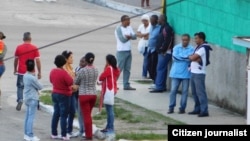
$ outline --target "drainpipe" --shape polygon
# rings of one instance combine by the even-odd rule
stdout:
[[[248,61],[247,66],[247,125],[250,125],[250,59],[249,61],[250,57],[250,51],[248,48],[247,51],[247,63]]]

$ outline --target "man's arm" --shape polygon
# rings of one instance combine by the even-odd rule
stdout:
[[[115,31],[118,38],[122,43],[126,43],[129,39],[124,37],[121,30],[121,27],[120,26],[116,28],[116,31]]]
[[[36,58],[36,62],[38,73],[38,79],[41,79],[41,63],[40,58]]]
[[[166,27],[162,29],[165,30],[166,34],[166,36],[163,35],[163,39],[164,37],[162,45],[160,49],[162,52],[165,52],[169,49],[171,49],[171,47],[173,44],[173,36],[174,34],[172,28],[170,27],[164,26]],[[162,32],[161,34],[163,34]]]
[[[189,60],[193,61],[197,61],[200,60],[200,56],[198,54],[194,54],[188,57],[189,59]]]
[[[14,70],[13,74],[16,75],[17,71],[18,62],[18,58],[16,57],[14,60]]]

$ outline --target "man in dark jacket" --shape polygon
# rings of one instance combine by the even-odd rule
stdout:
[[[168,68],[168,65],[172,57],[172,52],[174,40],[174,32],[172,28],[168,23],[165,15],[161,15],[159,19],[159,23],[161,26],[161,31],[160,29],[158,44],[156,49],[158,53],[158,59],[156,76],[155,83],[155,88],[151,91],[149,92],[155,93],[162,92],[166,91],[166,84]]]

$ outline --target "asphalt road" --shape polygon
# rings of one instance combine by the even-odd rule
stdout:
[[[0,14],[0,30],[4,32],[7,36],[5,43],[7,44],[8,50],[6,58],[14,56],[14,51],[17,45],[22,43],[22,36],[24,32],[28,31],[32,33],[33,43],[39,47],[76,35],[104,25],[118,21],[123,13],[98,6],[78,0],[60,0],[56,3],[51,3],[45,2],[41,3],[37,3],[31,0],[2,0],[0,6],[1,11]],[[109,53],[115,54],[116,42],[115,44],[114,30],[116,25],[111,26],[65,42],[48,47],[41,50],[42,72],[42,77],[41,81],[45,87],[50,87],[49,79],[48,78],[50,70],[54,67],[53,61],[55,56],[65,50],[71,50],[74,54],[74,67],[76,67],[80,58],[87,52],[93,52],[96,56],[95,64],[101,72],[105,64],[105,56]],[[5,61],[6,67],[6,71],[4,75],[1,79],[1,87],[3,95],[2,100],[3,109],[0,112],[0,141],[19,141],[23,140],[23,128],[25,108],[24,108],[19,112],[15,110],[16,102],[16,76],[13,75],[13,59]],[[50,115],[41,111],[38,111],[35,123],[34,130],[35,134],[43,141],[49,141],[51,117]],[[133,41],[133,64],[131,78],[134,79],[141,78],[141,68],[142,58],[138,52],[136,47],[137,41]],[[136,29],[140,22],[139,18],[131,20],[131,25]]]

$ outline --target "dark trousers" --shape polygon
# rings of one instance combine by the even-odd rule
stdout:
[[[155,52],[151,53],[148,54],[148,70],[150,78],[154,81],[155,81],[156,75],[156,71],[158,59],[158,54],[155,50]]]
[[[76,93],[73,93],[72,96],[70,96],[69,112],[67,123],[67,133],[71,133],[73,130],[73,123],[75,116],[75,110],[76,112],[75,105],[75,97]]]
[[[52,130],[52,135],[58,135],[57,128],[59,120],[60,118],[61,131],[61,135],[64,137],[66,137],[67,127],[67,118],[69,111],[70,97],[65,95],[53,93],[52,95],[52,99],[54,106],[54,112],[52,118],[52,122],[51,126]]]

